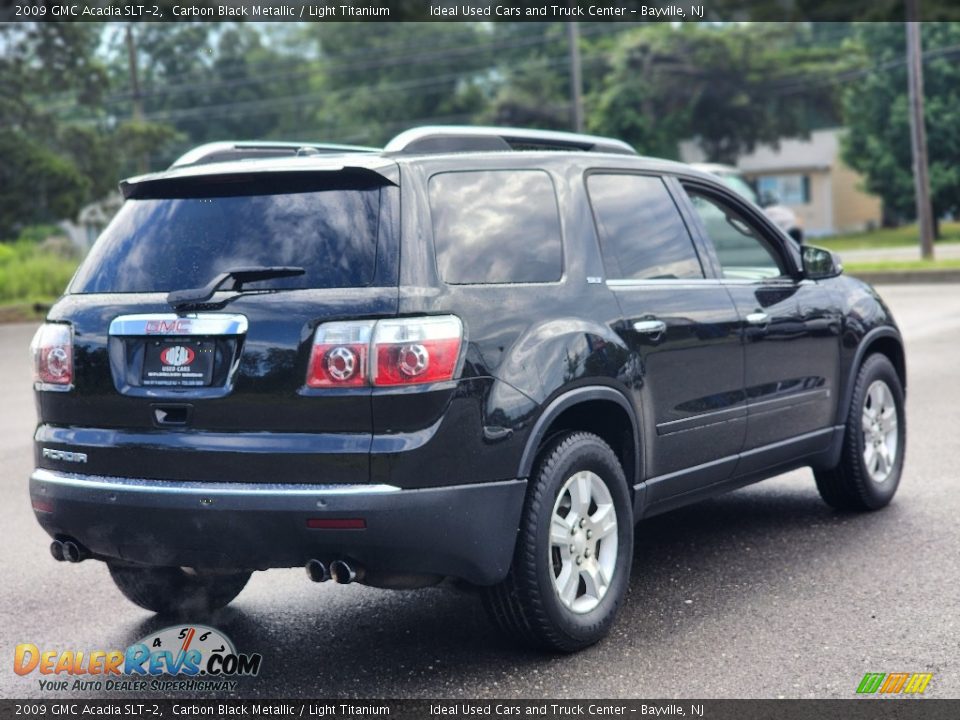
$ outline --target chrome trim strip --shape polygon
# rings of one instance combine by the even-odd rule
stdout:
[[[270,484],[199,482],[175,481],[111,477],[55,472],[44,469],[35,469],[30,480],[83,489],[115,491],[122,490],[171,494],[237,496],[290,495],[306,496],[327,495],[351,495],[382,494],[400,492],[400,487],[384,484],[371,485],[353,484],[327,485],[319,484]]]
[[[772,278],[757,280],[722,278],[690,278],[684,279],[670,278],[658,279],[633,280],[629,279],[606,279],[607,287],[624,289],[635,288],[672,287],[697,288],[732,286],[744,286],[761,285],[765,287],[794,287],[797,283],[789,278]]]
[[[179,315],[175,313],[156,313],[154,314],[140,314],[119,316],[110,322],[109,336],[144,336],[153,335],[188,336],[211,335],[244,335],[248,329],[248,322],[246,316],[239,314],[213,313],[189,313]]]
[[[63,385],[39,382],[34,382],[34,391],[69,392],[75,387],[72,383],[68,385]]]

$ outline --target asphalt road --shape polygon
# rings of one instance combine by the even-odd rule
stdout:
[[[960,285],[884,287],[908,341],[908,458],[899,495],[887,510],[867,515],[838,515],[820,502],[809,471],[799,471],[640,524],[629,598],[609,639],[571,657],[552,657],[519,649],[491,628],[477,599],[452,587],[393,593],[357,586],[313,585],[299,569],[257,573],[234,605],[211,616],[187,618],[215,626],[231,636],[241,651],[264,654],[261,675],[240,684],[239,695],[267,697],[455,698],[620,697],[851,697],[864,672],[933,672],[927,697],[960,697],[960,495],[958,491],[960,396]],[[166,624],[123,600],[100,563],[58,564],[48,556],[48,541],[31,514],[26,481],[32,467],[31,442],[34,415],[26,348],[33,329],[29,326],[0,326],[0,526],[4,532],[0,593],[0,697],[40,696],[36,676],[21,678],[11,669],[15,643],[29,642],[52,649],[119,649]]]

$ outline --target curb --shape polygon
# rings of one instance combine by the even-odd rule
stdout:
[[[927,284],[950,283],[960,283],[960,269],[947,269],[945,270],[914,270],[892,271],[868,271],[858,272],[854,270],[848,271],[850,275],[871,284]]]

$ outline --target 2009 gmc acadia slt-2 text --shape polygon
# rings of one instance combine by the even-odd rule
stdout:
[[[382,150],[311,144],[219,143],[194,149],[166,171],[122,182],[126,203],[93,248],[33,341],[38,415],[30,497],[58,560],[102,559],[124,595],[144,608],[161,613],[226,605],[240,593],[252,571],[305,565],[311,578],[395,588],[423,587],[449,577],[478,587],[495,622],[532,644],[568,652],[595,643],[609,630],[628,586],[636,521],[797,467],[812,466],[821,496],[836,509],[873,510],[888,504],[898,487],[905,448],[905,360],[901,336],[887,308],[869,285],[842,275],[838,260],[824,249],[797,246],[753,205],[709,175],[680,164],[638,157],[625,143],[600,137],[497,128],[418,128],[398,136]]]

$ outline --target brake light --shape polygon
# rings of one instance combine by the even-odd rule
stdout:
[[[379,321],[376,326],[373,340],[374,352],[374,366],[371,373],[373,385],[386,386],[429,383],[449,380],[453,378],[459,356],[462,337],[462,322],[455,316],[408,318]]]
[[[353,387],[366,385],[370,340],[375,321],[364,322],[336,322],[322,325],[316,330],[306,384],[310,387]]]
[[[31,343],[31,351],[33,356],[35,388],[39,390],[54,390],[67,391],[73,386],[73,351],[72,334],[70,325],[49,323],[39,327]]]
[[[315,336],[308,370],[307,385],[316,388],[373,386],[391,386],[439,382],[453,379],[459,358],[463,335],[463,325],[458,317],[450,315],[369,321],[327,323],[318,327]]]

